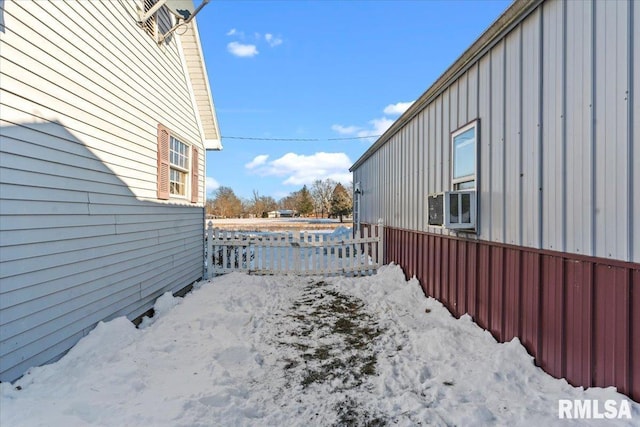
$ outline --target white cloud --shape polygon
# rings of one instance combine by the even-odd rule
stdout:
[[[345,126],[339,125],[335,124],[337,125],[332,125],[331,129],[338,133],[342,135],[353,135],[360,130],[361,130],[361,128],[356,126]]]
[[[394,120],[385,117],[381,117],[383,118],[374,119],[368,122],[372,125],[370,129],[361,130],[357,132],[357,136],[362,137],[372,137],[382,135],[394,122]]]
[[[230,42],[227,46],[228,51],[232,54],[239,57],[253,57],[259,53],[255,45],[249,44],[244,44],[234,41],[235,42]]]
[[[207,176],[206,179],[206,193],[207,195],[214,191],[220,187],[220,185],[217,180],[212,177]]]
[[[283,40],[281,38],[273,36],[272,34],[268,33],[266,33],[264,37],[268,44],[272,47],[278,46],[278,45],[282,44]]]
[[[341,135],[350,135],[362,138],[371,138],[382,135],[393,124],[395,120],[384,116],[383,117],[375,119],[369,121],[369,126],[365,128],[354,125],[346,126],[338,124],[331,125],[331,129]],[[383,111],[385,115],[398,115],[403,113],[412,105],[414,101],[408,102],[399,102],[395,104],[391,104],[385,107]]]
[[[269,156],[269,155],[264,154],[266,155],[259,155],[255,157],[252,161],[246,164],[245,163],[245,168],[249,169],[253,169],[265,163]]]
[[[395,104],[391,104],[389,105],[383,110],[384,114],[389,115],[398,115],[402,114],[412,105],[414,101],[409,101],[411,102],[399,102]]]
[[[233,36],[233,35],[237,34],[237,30],[234,28],[230,29],[226,34],[228,36]]]
[[[277,159],[267,162],[266,160],[253,169],[256,173],[262,176],[274,176],[284,178],[283,184],[295,186],[299,186],[312,184],[317,179],[325,179],[330,178],[338,182],[347,183],[353,178],[348,170],[352,163],[348,156],[344,153],[331,153],[319,152],[311,155],[305,155],[293,153],[288,153]]]
[[[362,138],[375,137],[383,134],[395,121],[386,117],[381,117],[383,118],[374,119],[368,122],[370,126],[367,128],[363,128],[356,126],[352,126],[332,125],[331,129],[336,132],[342,135],[350,135]]]

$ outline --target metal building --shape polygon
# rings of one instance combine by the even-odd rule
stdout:
[[[385,260],[400,263],[408,276],[417,276],[426,294],[438,298],[457,316],[467,313],[502,342],[518,336],[539,365],[549,373],[585,387],[613,385],[636,400],[640,400],[640,107],[635,89],[640,83],[640,4],[630,1],[517,0],[352,166],[358,222],[361,227],[385,220]]]

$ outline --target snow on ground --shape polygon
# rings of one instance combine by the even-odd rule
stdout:
[[[640,406],[610,388],[580,389],[551,377],[538,368],[517,340],[500,345],[466,315],[456,321],[438,301],[424,297],[416,280],[405,281],[401,269],[394,265],[383,267],[376,276],[361,278],[332,278],[260,277],[234,273],[206,282],[183,299],[165,295],[156,302],[157,315],[144,321],[139,330],[123,317],[100,324],[56,364],[31,369],[23,378],[13,384],[0,383],[0,426],[215,426],[434,425],[438,426],[533,425],[639,425]],[[558,420],[558,399],[590,399],[624,401],[630,404],[632,420]]]

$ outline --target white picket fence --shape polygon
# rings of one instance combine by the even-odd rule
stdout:
[[[376,226],[362,230],[359,236],[304,232],[294,233],[252,233],[215,229],[211,220],[207,225],[205,256],[206,277],[210,278],[217,275],[235,271],[247,272],[251,274],[268,275],[284,274],[334,276],[336,275],[357,276],[374,274],[383,262],[383,227],[381,222]]]

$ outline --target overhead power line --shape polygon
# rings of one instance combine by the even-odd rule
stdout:
[[[381,135],[371,135],[369,136],[348,137],[332,138],[280,138],[258,137],[227,136],[223,136],[222,139],[250,140],[263,141],[280,141],[303,142],[333,141],[350,140],[365,139],[372,138],[376,138]]]

